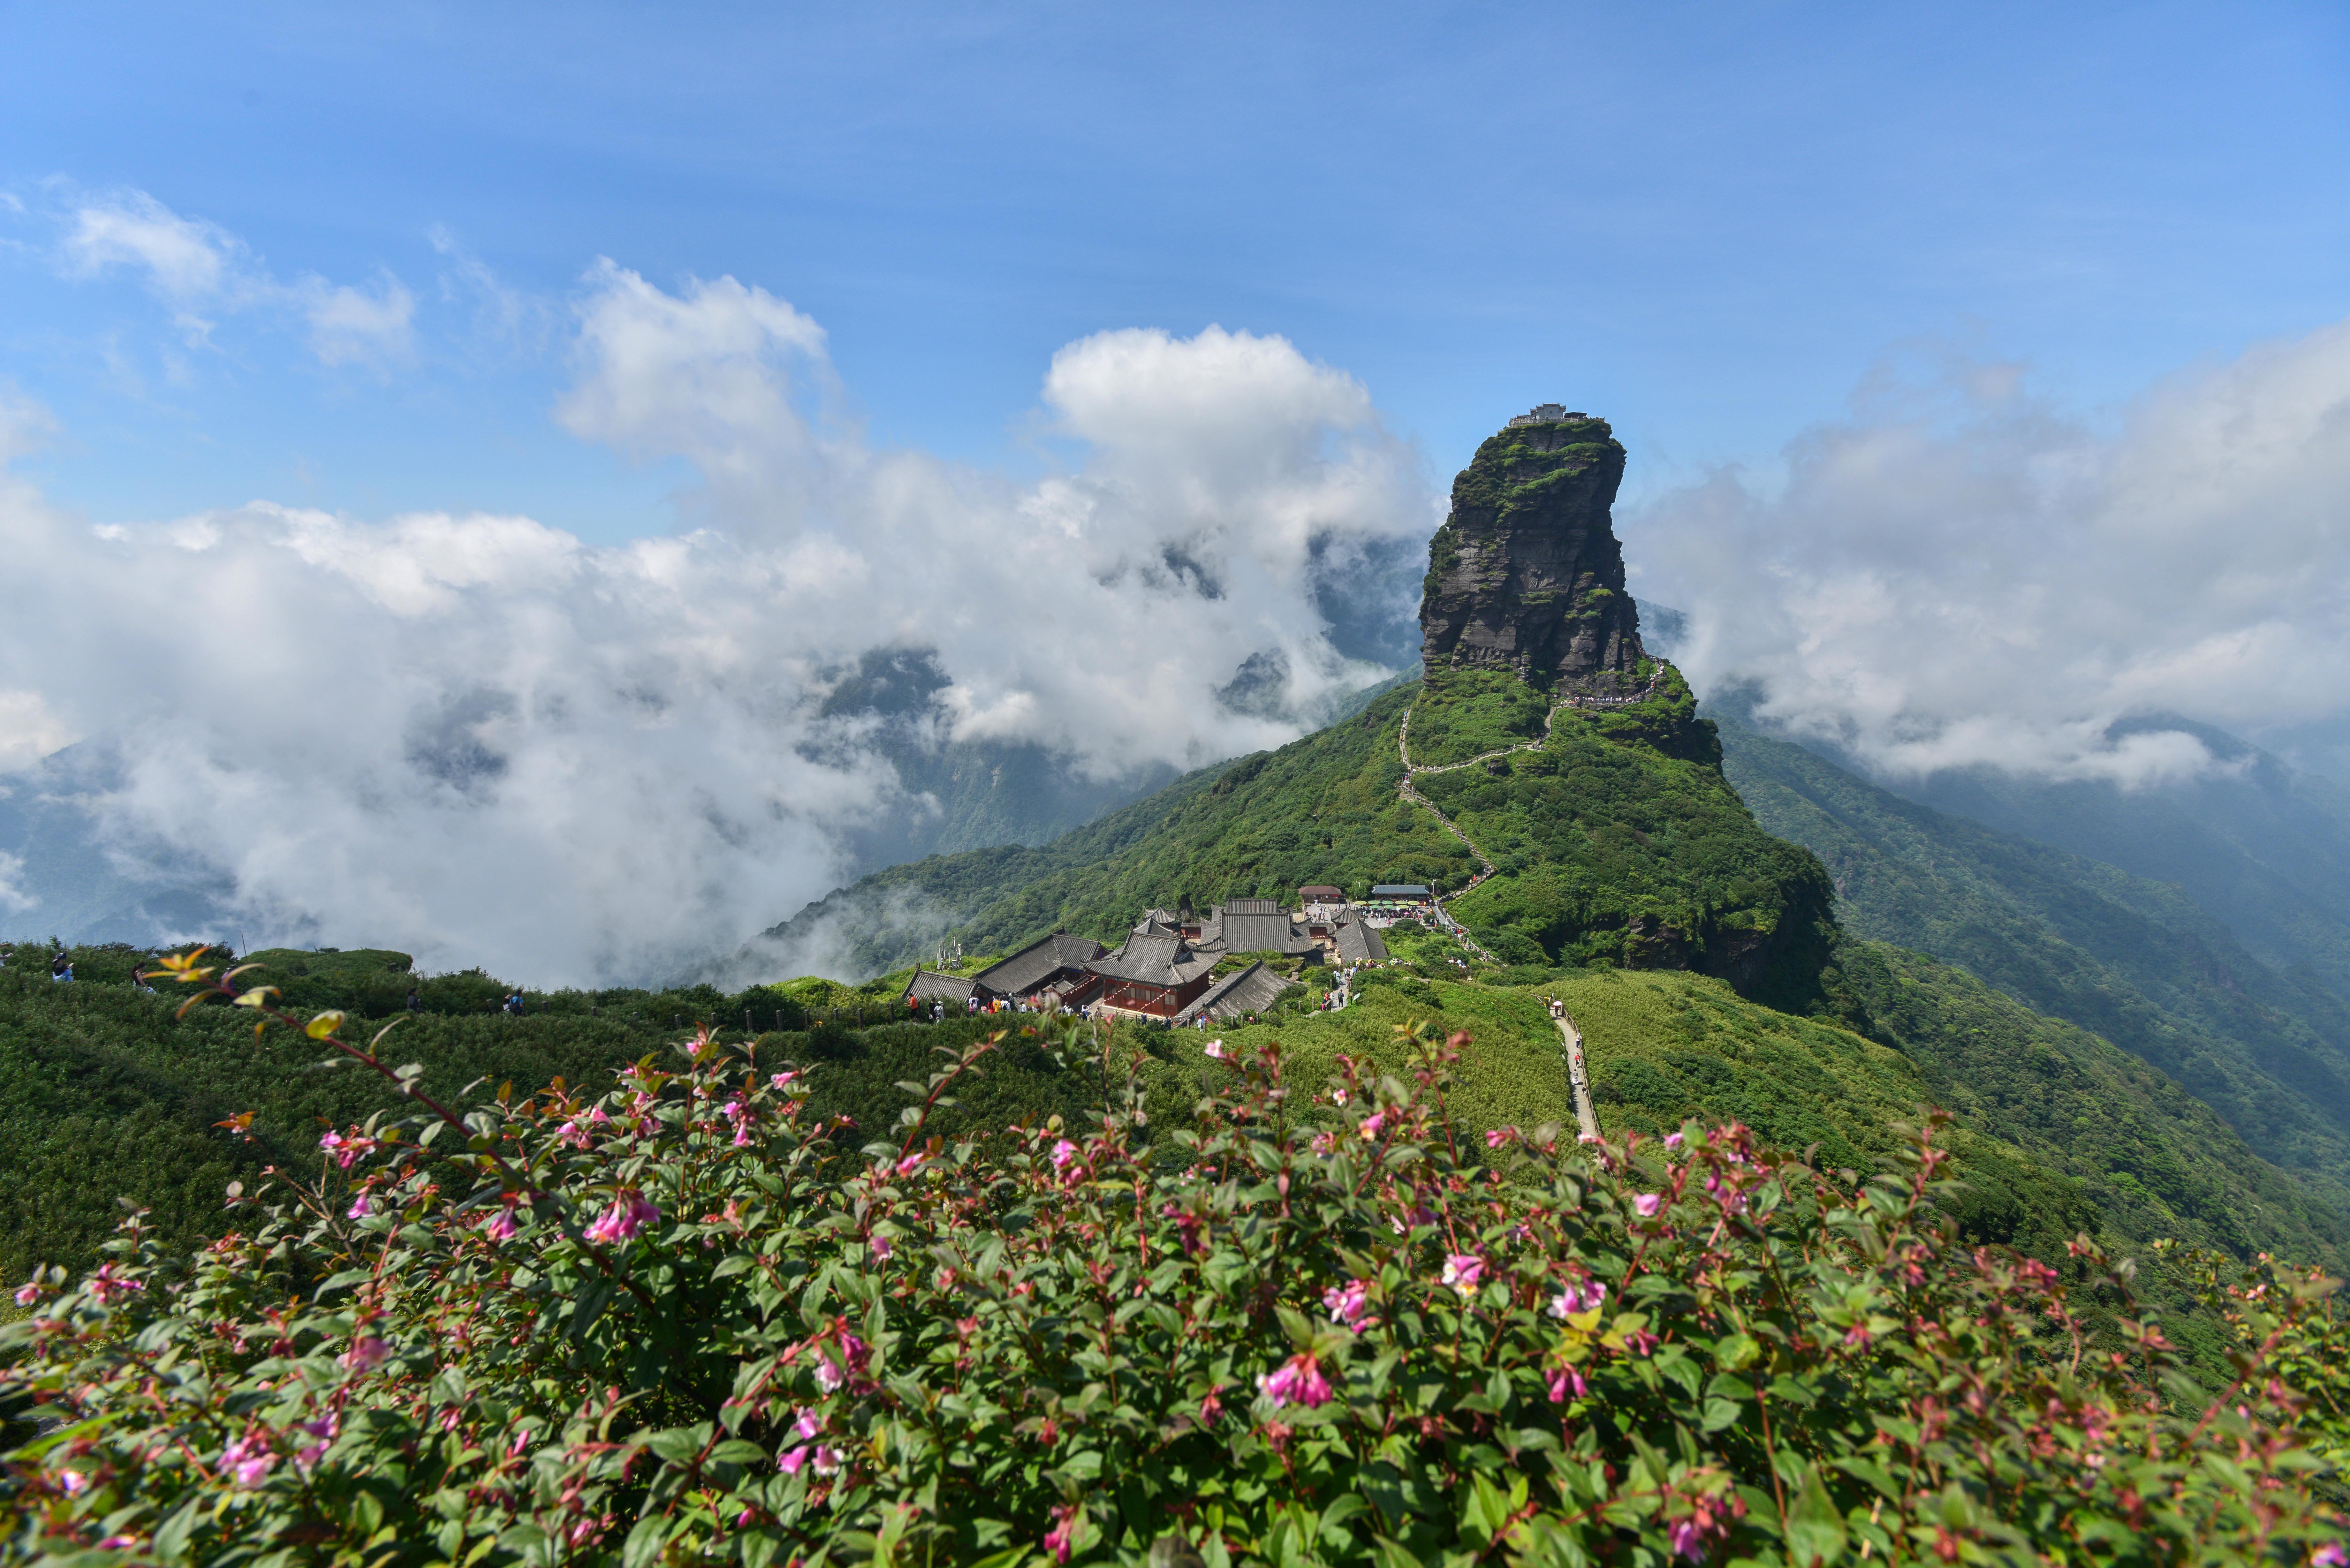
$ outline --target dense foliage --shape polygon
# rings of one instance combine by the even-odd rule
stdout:
[[[150,1231],[172,1247],[191,1247],[219,1233],[221,1187],[302,1157],[322,1124],[361,1120],[396,1102],[387,1085],[363,1075],[320,1066],[317,1053],[282,1036],[255,1041],[248,1021],[208,1010],[176,1019],[177,998],[138,992],[130,979],[142,956],[127,948],[72,949],[75,981],[53,982],[41,952],[20,947],[16,961],[0,968],[0,1273],[16,1277],[37,1262],[86,1262],[119,1220],[118,1197],[150,1210]],[[672,992],[526,992],[520,1017],[496,1011],[514,987],[477,972],[426,977],[405,973],[405,954],[273,951],[251,956],[293,1005],[379,1020],[398,1016],[403,1052],[425,1066],[428,1091],[454,1097],[477,1080],[538,1085],[599,1079],[698,1022],[768,1031],[805,1022],[795,1002],[762,991],[728,995],[705,987]],[[217,1124],[249,1113],[244,1137],[232,1137]],[[405,1012],[411,988],[425,1011]]]
[[[1448,766],[1543,738],[1554,697],[1548,688],[1529,683],[1504,670],[1439,668],[1420,683],[1418,698],[1410,706],[1409,748],[1412,763],[1421,767]]]
[[[2350,1212],[2350,1006],[2305,970],[2274,971],[2178,888],[1923,806],[1878,788],[1811,752],[1724,723],[1725,769],[1765,828],[1819,854],[1836,882],[1840,921],[1856,934],[1928,952],[1968,969],[2039,1012],[2104,1036],[2157,1067],[2215,1109],[2262,1155],[2307,1178],[2339,1212]]]
[[[1472,767],[1419,776],[1416,787],[1494,860],[1500,873],[1456,902],[1453,911],[1496,956],[1509,961],[1697,969],[1785,1001],[1797,1000],[1825,961],[1832,888],[1813,855],[1762,830],[1715,764],[1670,754],[1649,743],[1641,725],[1695,723],[1674,711],[1687,701],[1677,691],[1626,712],[1597,714],[1563,709],[1546,744]]]
[[[2241,1372],[2216,1398],[2173,1381],[2164,1333],[2131,1307],[2129,1273],[2082,1244],[2083,1286],[1998,1249],[1963,1247],[1933,1207],[1944,1155],[1929,1128],[1894,1174],[1856,1180],[1806,1166],[1734,1126],[1577,1148],[1545,1127],[1463,1142],[1445,1114],[1451,1047],[1423,1037],[1413,1074],[1298,1084],[1272,1050],[1222,1064],[1195,1130],[1168,1135],[1115,1088],[1102,1115],[950,1142],[910,1111],[902,1136],[877,1144],[811,1116],[795,1069],[703,1036],[598,1095],[560,1088],[328,1134],[324,1176],[248,1200],[251,1230],[174,1260],[134,1220],[101,1270],[26,1291],[34,1316],[7,1329],[0,1396],[61,1422],[16,1450],[0,1484],[8,1558],[277,1563],[784,1562],[1182,1563],[1866,1561],[2340,1562],[2345,1521],[2325,1493],[2346,1434],[2336,1406],[2346,1340],[2325,1281],[2266,1263],[2205,1282],[2234,1339]],[[2126,1326],[2122,1348],[2093,1352],[2081,1333],[2085,1292]],[[984,1042],[927,1084],[933,1105],[988,1061]],[[331,1014],[306,1033],[341,1050]]]
[[[1696,967],[1787,1005],[1805,1006],[1826,951],[1830,885],[1810,854],[1762,832],[1720,773],[1712,734],[1677,673],[1664,666],[1655,699],[1618,711],[1562,711],[1547,744],[1479,766],[1417,775],[1419,793],[1459,823],[1503,871],[1461,900],[1457,911],[1494,953],[1513,963]],[[1282,748],[1188,777],[1151,798],[1041,848],[935,857],[870,877],[777,930],[786,940],[827,932],[875,969],[893,968],[952,940],[973,951],[1007,950],[1056,929],[1118,941],[1140,910],[1189,898],[1197,908],[1233,897],[1293,897],[1298,886],[1328,881],[1359,896],[1379,881],[1463,887],[1477,865],[1428,810],[1399,796],[1401,720],[1410,711],[1414,763],[1423,762],[1419,685],[1382,696],[1357,717]],[[1429,707],[1461,746],[1540,733],[1548,699],[1506,673],[1449,670],[1440,677]]]

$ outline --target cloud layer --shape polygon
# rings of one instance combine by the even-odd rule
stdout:
[[[2350,322],[2166,379],[2102,427],[2067,417],[2031,395],[2020,368],[1953,359],[1870,379],[1846,421],[1808,432],[1788,450],[1785,483],[1768,491],[1731,471],[1658,498],[1628,522],[1627,552],[1644,567],[1635,590],[1691,613],[1682,661],[1703,689],[1759,687],[1765,715],[1799,732],[1834,739],[1888,773],[1915,774],[1970,763],[2139,786],[2214,766],[2201,744],[2177,732],[2106,737],[2114,719],[2145,711],[2178,713],[2254,736],[2350,715]]]
[[[1405,591],[1351,573],[1368,556],[1425,536],[1431,504],[1417,455],[1385,429],[1361,385],[1274,337],[1113,331],[1063,348],[1044,378],[1044,417],[1084,454],[1067,470],[1030,484],[863,442],[831,371],[820,327],[777,297],[728,277],[665,291],[623,267],[598,263],[575,302],[575,377],[555,414],[571,431],[642,462],[684,459],[699,475],[681,533],[601,549],[523,516],[430,514],[367,521],[263,502],[143,526],[90,529],[18,482],[0,494],[0,530],[17,568],[0,588],[0,744],[19,760],[73,733],[99,737],[120,753],[120,785],[92,803],[122,849],[207,864],[227,881],[250,933],[399,947],[542,982],[654,975],[737,941],[838,881],[844,836],[899,802],[896,776],[816,715],[836,672],[874,647],[934,649],[954,737],[1034,741],[1098,777],[1156,763],[1185,767],[1290,739],[1329,701],[1384,673],[1336,651],[1315,604],[1334,591]],[[77,238],[89,265],[138,265],[174,311],[221,307],[253,268],[229,237],[126,202]],[[1284,675],[1272,698],[1238,713],[1211,697],[1253,656]]]

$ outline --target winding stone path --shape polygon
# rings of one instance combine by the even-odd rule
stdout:
[[[1579,1131],[1583,1137],[1596,1141],[1600,1136],[1591,1095],[1579,1031],[1569,1015],[1563,1012],[1555,1018],[1565,1050]]]

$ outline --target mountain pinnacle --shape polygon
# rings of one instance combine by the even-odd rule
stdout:
[[[1454,482],[1450,515],[1431,541],[1421,615],[1424,668],[1432,676],[1441,668],[1511,670],[1534,685],[1559,684],[1596,696],[1627,695],[1636,684],[1635,670],[1646,657],[1610,513],[1627,456],[1605,421],[1545,403],[1487,440]]]

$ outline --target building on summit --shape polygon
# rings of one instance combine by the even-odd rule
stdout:
[[[1101,981],[1097,1000],[1107,1008],[1171,1020],[1210,989],[1212,971],[1221,954],[1198,951],[1177,932],[1136,930],[1116,952],[1092,961],[1086,966]]]
[[[1175,1023],[1185,1025],[1202,1016],[1229,1021],[1266,1011],[1285,993],[1299,987],[1259,960],[1215,982],[1209,990],[1176,1015]]]
[[[1537,406],[1527,414],[1513,417],[1507,421],[1507,428],[1518,428],[1548,423],[1578,421],[1586,420],[1588,416],[1583,412],[1565,410],[1562,405],[1555,403],[1544,403]]]
[[[962,1010],[1008,1003],[1050,1011],[1095,1008],[1170,1022],[1236,1017],[1264,1011],[1296,984],[1260,958],[1219,979],[1213,971],[1225,960],[1258,954],[1315,966],[1332,961],[1350,966],[1388,961],[1388,949],[1367,915],[1335,887],[1317,885],[1300,889],[1308,898],[1305,910],[1294,914],[1271,898],[1236,898],[1196,915],[1186,898],[1176,909],[1147,909],[1115,952],[1092,939],[1055,932],[970,977],[918,968],[901,999],[916,1011],[939,1003]]]
[[[1424,885],[1378,885],[1371,888],[1369,898],[1372,902],[1426,905],[1432,901],[1430,888]]]

